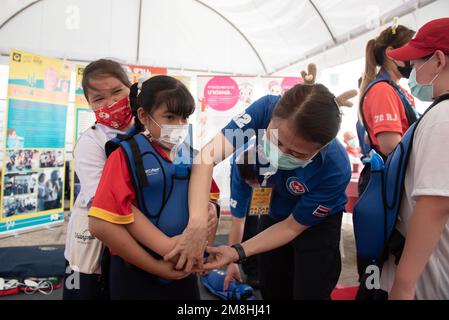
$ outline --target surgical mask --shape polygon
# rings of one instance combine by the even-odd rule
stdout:
[[[263,138],[263,150],[267,158],[271,165],[279,169],[284,170],[291,171],[300,168],[304,168],[310,164],[313,160],[304,160],[298,159],[290,155],[284,153],[273,143],[268,139],[266,135]]]
[[[353,148],[357,148],[358,147],[357,142],[355,139],[352,139],[348,141],[348,143],[349,147]]]
[[[170,150],[172,150],[183,143],[188,135],[189,131],[189,125],[169,125],[165,124],[159,125],[150,115],[150,119],[161,129],[159,139],[153,138],[158,144]]]
[[[439,77],[440,74],[436,75],[432,81],[428,84],[422,84],[418,83],[417,78],[417,72],[421,70],[429,61],[433,59],[434,56],[426,62],[418,69],[413,69],[408,83],[412,94],[417,98],[422,101],[427,102],[432,102],[434,99],[434,84],[435,80]]]

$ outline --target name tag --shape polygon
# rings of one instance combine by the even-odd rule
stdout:
[[[250,205],[249,216],[256,216],[269,215],[270,208],[272,196],[272,188],[266,188],[260,187],[258,188],[253,188],[252,196]]]

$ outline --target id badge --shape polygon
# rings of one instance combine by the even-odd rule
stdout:
[[[273,189],[264,187],[253,188],[252,196],[250,205],[249,216],[258,216],[269,215]]]

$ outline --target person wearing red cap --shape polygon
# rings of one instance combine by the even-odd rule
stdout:
[[[395,60],[412,62],[413,68],[409,82],[412,93],[418,98],[424,101],[433,101],[432,106],[428,109],[416,128],[409,163],[407,169],[401,206],[397,228],[406,239],[402,255],[397,268],[391,256],[383,266],[381,281],[381,287],[389,292],[389,299],[418,299],[449,300],[449,153],[445,147],[449,136],[449,18],[433,20],[421,28],[414,39],[402,48],[390,51],[388,55]]]
[[[403,25],[389,27],[381,32],[378,37],[369,41],[366,47],[366,56],[365,71],[360,88],[359,121],[357,125],[358,138],[361,143],[368,142],[368,146],[364,147],[364,152],[373,150],[385,158],[390,154],[401,140],[403,135],[413,123],[417,120],[418,116],[415,110],[413,97],[403,88],[398,83],[403,78],[408,78],[411,72],[411,66],[409,62],[396,61],[386,54],[392,50],[399,48],[408,43],[416,33]],[[381,292],[376,292],[367,288],[365,278],[370,276],[366,271],[371,262],[358,257],[357,264],[360,277],[360,287],[356,299],[362,300],[384,299],[386,295]],[[370,165],[366,164],[360,175],[358,187],[359,194],[363,193],[370,179]]]

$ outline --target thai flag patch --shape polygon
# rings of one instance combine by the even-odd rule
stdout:
[[[330,213],[332,209],[321,205],[313,212],[313,216],[314,215],[320,218],[324,218]]]

